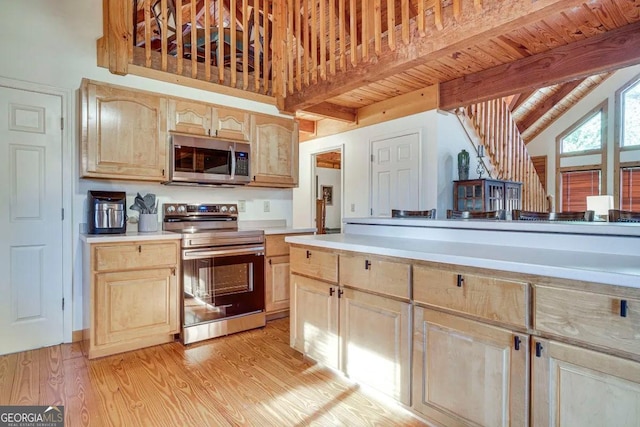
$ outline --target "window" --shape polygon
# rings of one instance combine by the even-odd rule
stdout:
[[[640,120],[637,119],[640,117],[640,80],[637,80],[636,82],[621,92],[621,111],[622,117],[621,140],[621,147],[640,146]]]
[[[574,153],[592,150],[599,150],[602,148],[603,110],[598,110],[566,135],[561,138],[560,152],[564,154],[569,153]]]
[[[587,209],[586,204],[586,196],[600,195],[601,171],[599,170],[586,170],[562,172],[560,176],[562,192],[561,207],[561,212],[576,211],[583,211]]]
[[[620,171],[620,179],[621,183],[620,188],[620,209],[625,210],[640,211],[640,167],[623,167]]]

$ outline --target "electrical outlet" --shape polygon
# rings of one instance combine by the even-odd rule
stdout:
[[[238,211],[241,212],[245,212],[246,210],[246,201],[244,200],[239,200],[238,203]]]
[[[351,212],[355,212],[355,205],[356,204],[352,203],[350,208]]]
[[[264,208],[264,212],[270,212],[270,201],[264,201],[264,205],[263,203]]]

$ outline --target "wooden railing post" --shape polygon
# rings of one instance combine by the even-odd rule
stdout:
[[[132,54],[133,49],[132,40],[133,23],[132,14],[132,2],[129,0],[103,0],[103,30],[108,48],[108,67],[111,73],[120,75],[124,75],[128,74],[128,67]]]

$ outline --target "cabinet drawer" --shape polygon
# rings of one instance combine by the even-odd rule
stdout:
[[[177,266],[179,258],[179,250],[177,241],[153,243],[146,242],[144,243],[138,242],[102,245],[97,245],[94,250],[94,271],[110,271],[136,269],[163,266]]]
[[[603,294],[574,290],[535,285],[534,290],[534,326],[538,331],[545,332],[588,343],[636,354],[640,354],[640,292],[633,298],[612,294]]]
[[[346,285],[351,287],[406,299],[410,299],[410,265],[369,256],[351,255],[341,255],[339,262],[341,274],[340,281],[342,285]]]
[[[414,266],[413,275],[413,293],[415,302],[448,309],[490,320],[523,327],[528,327],[528,287],[527,283],[469,274],[463,274],[418,266]]]
[[[291,272],[313,277],[333,283],[338,283],[338,255],[333,253],[310,247],[290,247],[290,254]]]
[[[283,235],[271,235],[265,236],[265,256],[269,257],[274,256],[289,255],[289,244],[284,241],[286,235],[282,234]]]

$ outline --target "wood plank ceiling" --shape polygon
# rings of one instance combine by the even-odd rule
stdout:
[[[460,89],[471,83],[476,75],[481,79],[479,85],[498,86],[504,74],[522,72],[522,68],[505,68],[497,75],[492,75],[487,71],[529,59],[534,59],[537,75],[524,75],[517,85],[506,81],[503,96],[526,92],[533,93],[534,89],[552,84],[556,97],[546,101],[552,104],[562,99],[580,86],[582,91],[602,80],[597,78],[580,83],[588,76],[640,62],[640,49],[628,41],[629,34],[640,33],[640,0],[565,0],[530,18],[520,17],[521,25],[513,26],[505,32],[487,30],[483,36],[452,45],[453,49],[440,49],[416,60],[406,62],[407,67],[389,76],[388,70],[376,69],[377,55],[370,53],[368,63],[353,67],[348,63],[344,75],[329,76],[285,98],[285,110],[297,113],[298,117],[313,120],[325,119],[333,114],[335,120],[357,121],[358,110],[425,87],[439,83],[441,100],[449,96],[449,88],[455,85]],[[457,4],[472,9],[474,4],[479,5],[473,13],[486,16],[486,27],[491,26],[493,18],[505,2],[444,0],[443,5]],[[557,81],[545,81],[545,67],[551,69],[564,60],[568,61],[582,52],[588,52],[584,59],[576,59],[582,63],[566,65],[561,73],[549,73],[550,79],[579,80],[567,86],[556,85]],[[540,131],[533,123],[549,123],[549,119],[541,120],[529,115],[527,125],[529,140]],[[454,7],[443,7],[443,21],[455,29]],[[351,2],[359,13],[363,4],[370,2],[374,8],[374,0]],[[446,99],[447,109],[463,104],[451,97]],[[410,14],[415,17],[419,5],[417,0],[410,2]],[[383,18],[386,13],[386,2],[375,1],[375,5],[383,8]],[[483,94],[469,98],[467,104],[482,100]],[[624,34],[609,38],[618,29],[628,30]],[[593,60],[600,48],[603,58],[601,62]],[[399,23],[400,2],[396,1],[396,18]],[[588,46],[584,42],[595,37],[596,42]],[[427,1],[427,7],[433,8],[434,1]],[[412,26],[412,42],[417,30]],[[386,19],[382,19],[382,28],[386,28]],[[604,57],[610,53],[616,58]],[[321,44],[329,48],[329,42]],[[628,42],[619,42],[622,37]],[[617,48],[619,53],[611,52]]]

